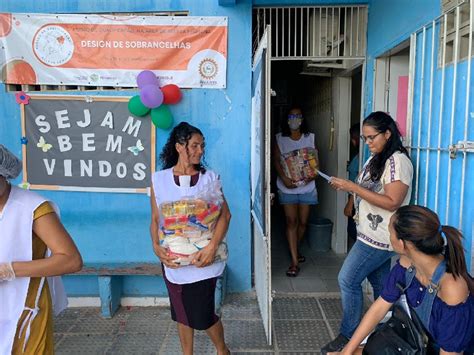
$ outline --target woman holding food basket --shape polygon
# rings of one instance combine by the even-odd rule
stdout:
[[[217,279],[224,271],[227,254],[225,239],[231,216],[228,206],[222,192],[219,177],[215,172],[206,169],[201,162],[204,154],[204,136],[199,129],[183,121],[172,130],[160,156],[164,170],[153,173],[151,198],[152,218],[150,229],[154,251],[162,263],[164,279],[169,293],[172,319],[177,322],[181,346],[184,354],[193,354],[194,329],[205,330],[217,349],[217,354],[228,354],[229,350],[225,344],[223,326],[214,309],[214,295]]]
[[[319,164],[314,135],[308,131],[307,123],[303,116],[301,109],[294,106],[288,113],[286,120],[282,121],[281,133],[276,134],[273,152],[273,162],[278,175],[277,182],[279,202],[283,206],[286,222],[286,236],[291,258],[291,263],[285,274],[289,277],[296,277],[300,271],[299,264],[305,261],[305,257],[300,253],[298,248],[303,239],[310,212],[310,206],[318,204],[318,199],[315,181]]]

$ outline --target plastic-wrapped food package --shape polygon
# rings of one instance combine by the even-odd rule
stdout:
[[[313,148],[307,147],[309,148],[303,148],[286,153],[281,155],[281,164],[284,171],[285,175],[291,179],[297,184],[305,184],[308,180],[313,179],[317,176],[317,150]]]
[[[198,195],[193,198],[184,198],[177,201],[161,203],[159,207],[160,215],[160,228],[159,232],[160,244],[167,249],[168,255],[178,258],[174,261],[182,265],[189,265],[194,258],[194,254],[209,244],[212,237],[215,225],[220,215],[222,203],[223,202],[219,181],[216,181],[203,188]],[[224,241],[218,248],[216,255],[215,261],[222,261],[227,259],[227,247]]]

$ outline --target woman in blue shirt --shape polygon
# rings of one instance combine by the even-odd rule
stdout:
[[[405,292],[408,304],[418,313],[417,308],[421,309],[426,292],[437,292],[432,306],[427,329],[442,354],[471,354],[474,349],[474,281],[468,273],[465,259],[461,233],[451,226],[441,225],[438,216],[427,208],[419,206],[405,206],[398,209],[391,219],[389,227],[391,243],[395,251],[400,254],[400,258],[391,271],[380,296],[369,309],[349,342],[341,352],[343,354],[353,354],[361,342],[384,317],[394,303],[398,300],[402,293],[397,284],[405,288],[405,271],[410,267],[415,268],[415,276]],[[445,272],[437,285],[433,285],[431,280],[435,271],[439,266],[443,266],[445,262]]]

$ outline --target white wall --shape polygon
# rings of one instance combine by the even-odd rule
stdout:
[[[333,78],[312,77],[305,79],[307,89],[304,110],[311,131],[315,133],[316,145],[319,150],[320,170],[331,176],[346,177],[346,165],[349,154],[349,137],[348,133],[350,125],[350,88],[351,78]],[[328,218],[334,223],[332,243],[332,249],[338,253],[345,252],[347,236],[346,231],[346,219],[342,212],[347,198],[346,194],[334,191],[324,179],[319,178],[316,180],[320,204],[312,211],[316,216]]]

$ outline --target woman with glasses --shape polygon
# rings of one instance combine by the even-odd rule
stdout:
[[[330,182],[332,187],[337,190],[353,193],[356,213],[354,217],[357,227],[357,240],[347,256],[338,276],[343,312],[343,316],[339,334],[336,338],[321,349],[323,355],[328,352],[339,351],[347,344],[361,320],[363,309],[363,294],[361,285],[365,278],[372,284],[374,299],[378,298],[383,286],[384,278],[389,274],[391,258],[394,254],[390,239],[388,227],[391,216],[401,206],[407,205],[410,201],[413,172],[413,167],[407,151],[402,145],[401,136],[395,121],[385,112],[372,112],[363,122],[361,139],[366,143],[371,154],[355,182],[340,178],[333,177]]]
[[[278,175],[277,182],[279,201],[283,206],[286,219],[286,235],[291,256],[291,263],[285,274],[290,277],[296,277],[299,272],[299,263],[304,262],[306,258],[298,252],[298,245],[303,238],[305,232],[311,205],[315,205],[318,201],[316,188],[314,180],[315,176],[298,181],[293,180],[284,169],[282,160],[282,156],[287,155],[305,148],[312,149],[315,153],[315,143],[314,134],[309,132],[301,110],[302,109],[294,107],[289,112],[287,118],[282,125],[282,132],[276,135],[276,143],[274,146],[273,162]],[[317,154],[315,156],[315,166],[319,166]]]

